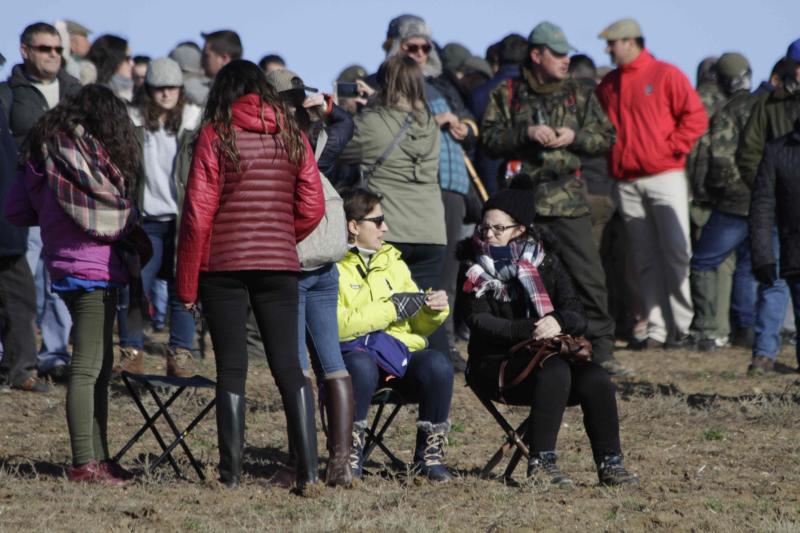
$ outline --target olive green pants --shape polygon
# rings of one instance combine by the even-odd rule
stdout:
[[[714,324],[705,324],[704,328],[696,332],[700,338],[727,338],[730,334],[730,311],[733,277],[736,265],[736,253],[731,253],[715,272],[706,273],[692,272],[691,278],[693,296],[699,291],[703,291],[703,295],[700,299],[711,299],[714,303]],[[711,209],[705,206],[691,205],[690,210],[691,231],[693,248],[698,241],[704,227],[710,217]]]
[[[79,290],[60,293],[69,309],[73,322],[73,350],[69,376],[66,406],[73,462],[77,466],[95,460],[102,461],[109,457],[107,438],[108,388],[113,362],[113,329],[117,300],[117,289],[97,289],[90,292]]]

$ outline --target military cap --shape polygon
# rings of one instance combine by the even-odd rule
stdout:
[[[562,29],[558,26],[549,22],[542,22],[534,27],[528,38],[529,45],[542,45],[546,46],[554,52],[561,54],[566,54],[576,49],[568,42]]]
[[[353,83],[360,79],[367,78],[368,74],[364,67],[357,65],[350,65],[341,71],[341,72],[337,77],[337,82],[349,83]]]
[[[86,37],[92,33],[89,29],[77,22],[70,20],[64,20],[67,31],[70,35],[80,35]]]
[[[748,61],[742,54],[729,52],[722,54],[716,64],[716,69],[719,75],[729,79],[735,78],[751,69]]]
[[[279,70],[274,70],[266,75],[267,80],[275,89],[278,93],[293,90],[300,90],[312,92],[317,92],[316,88],[306,86],[300,77],[292,71],[287,69],[281,69]]]
[[[616,21],[604,29],[598,36],[600,38],[609,41],[642,37],[642,31],[640,25],[635,19],[629,18]]]

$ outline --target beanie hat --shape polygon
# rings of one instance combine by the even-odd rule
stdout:
[[[484,214],[491,209],[501,210],[509,215],[517,222],[527,227],[533,224],[536,217],[534,183],[529,176],[521,174],[514,177],[509,185],[509,188],[500,191],[491,196],[484,205],[482,213]]]
[[[470,51],[465,47],[459,43],[448,43],[442,50],[441,58],[442,60],[444,69],[453,72],[462,70],[465,63],[471,56]]]
[[[746,58],[742,54],[730,52],[722,54],[716,64],[716,69],[719,75],[729,79],[735,78],[745,73],[750,70],[750,66]]]
[[[796,61],[800,61],[800,39],[797,39],[788,46],[787,50],[786,57],[792,60]]]
[[[179,64],[174,60],[167,58],[160,58],[151,62],[148,66],[145,78],[145,83],[152,87],[179,87],[183,85],[183,76]]]
[[[184,73],[203,74],[203,70],[201,64],[201,52],[198,47],[187,44],[182,44],[173,49],[169,54],[169,58],[174,60],[180,65],[181,69]]]

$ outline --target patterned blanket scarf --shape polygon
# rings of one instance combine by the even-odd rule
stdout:
[[[511,261],[496,261],[491,257],[490,245],[476,235],[471,239],[476,258],[467,271],[463,290],[468,293],[473,292],[478,298],[489,290],[498,301],[509,302],[512,298],[510,280],[515,279],[519,281],[538,316],[543,317],[555,310],[537,267],[541,264],[546,256],[541,242],[533,239],[514,240],[509,245]]]
[[[44,168],[48,184],[54,193],[60,206],[74,222],[91,236],[102,241],[113,242],[127,234],[137,221],[133,202],[126,194],[125,178],[111,160],[100,142],[81,127],[77,126],[72,136],[62,131],[50,142],[43,146]]]

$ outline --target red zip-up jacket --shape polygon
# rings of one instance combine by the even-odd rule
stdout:
[[[301,133],[306,153],[301,167],[293,165],[277,135],[279,128],[274,109],[253,93],[238,99],[232,106],[232,125],[236,132],[236,142],[240,158],[240,171],[221,167],[217,149],[218,135],[210,124],[201,130],[196,144],[186,190],[179,235],[176,292],[181,301],[191,303],[196,302],[199,272],[254,270],[300,271],[300,267],[295,244],[312,232],[325,214],[324,192],[312,149],[305,135]]]
[[[655,59],[645,48],[635,60],[614,70],[605,76],[597,88],[596,93],[600,102],[616,129],[616,142],[609,153],[609,169],[612,176],[625,181],[684,168],[686,157],[697,140],[707,130],[708,118],[701,100],[684,74],[675,66]]]

